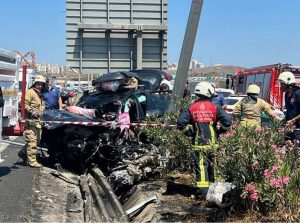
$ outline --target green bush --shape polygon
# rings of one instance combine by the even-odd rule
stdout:
[[[166,160],[166,165],[164,169],[164,174],[168,174],[170,172],[174,170],[189,171],[193,170],[193,152],[190,146],[190,139],[187,137],[179,130],[175,127],[168,127],[154,126],[152,127],[142,127],[141,131],[146,134],[150,142],[157,146],[159,150],[160,154],[162,160]],[[152,123],[158,123],[165,124],[176,125],[178,117],[181,113],[183,109],[186,105],[190,103],[190,99],[188,98],[180,101],[175,98],[175,101],[178,106],[177,112],[173,113],[167,113],[162,117],[159,118],[155,117],[150,117],[145,121]]]
[[[274,211],[280,209],[289,212],[299,210],[300,181],[299,166],[300,168],[299,157],[299,150],[297,146],[290,141],[284,141],[289,129],[281,128],[278,123],[269,128],[245,128],[233,126],[231,130],[222,136],[220,142],[220,147],[217,153],[218,167],[218,171],[221,177],[226,181],[233,182],[241,192],[241,198],[246,207],[262,212]]]
[[[271,213],[278,213],[279,219],[284,220],[292,220],[300,218],[300,171],[299,150],[293,142],[285,140],[287,134],[290,130],[282,127],[279,123],[275,123],[269,128],[242,128],[234,124],[229,131],[222,135],[220,139],[219,147],[216,151],[217,169],[218,179],[229,182],[233,182],[237,187],[240,194],[239,206],[250,210],[257,211],[264,214]],[[153,127],[143,127],[142,130],[158,148],[162,158],[167,160],[167,164],[164,169],[166,174],[175,169],[177,170],[193,172],[193,151],[190,146],[190,139],[185,136],[177,128]],[[169,113],[160,118],[149,118],[148,122],[167,124],[176,124],[177,120],[183,109],[189,101],[185,100],[177,104],[181,105],[176,113]],[[285,217],[280,216],[283,212]]]

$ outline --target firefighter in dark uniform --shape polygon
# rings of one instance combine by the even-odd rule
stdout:
[[[196,101],[185,109],[180,116],[177,122],[178,128],[183,131],[184,134],[192,138],[192,148],[194,151],[194,161],[196,180],[196,199],[200,199],[205,198],[210,184],[214,182],[215,176],[214,150],[218,147],[217,136],[217,122],[219,122],[220,126],[218,133],[227,131],[226,130],[230,127],[232,120],[231,116],[224,111],[220,106],[210,102],[215,92],[214,88],[209,82],[201,82],[196,85],[194,94],[199,98]]]
[[[286,122],[290,127],[295,126],[296,128],[293,133],[292,138],[293,139],[300,140],[300,88],[296,86],[296,81],[295,77],[293,73],[288,71],[287,71],[280,73],[279,78],[278,78],[281,84],[282,89],[285,93],[285,97],[286,117]]]

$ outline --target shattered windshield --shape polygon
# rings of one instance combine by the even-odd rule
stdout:
[[[151,116],[153,115],[157,116],[161,116],[165,114],[168,110],[169,105],[171,101],[171,95],[165,94],[152,94],[147,96],[147,116]]]

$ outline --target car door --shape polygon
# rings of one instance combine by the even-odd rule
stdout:
[[[130,122],[141,122],[144,118],[145,120],[145,114],[142,107],[141,103],[138,99],[138,96],[136,95],[130,95],[125,101],[124,106],[122,110],[124,111],[122,112],[129,112]]]

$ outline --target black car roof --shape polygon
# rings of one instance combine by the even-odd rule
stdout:
[[[113,93],[106,91],[101,92],[99,91],[90,93],[82,98],[81,99],[77,105],[78,106],[88,108],[94,108],[101,107],[102,105],[113,101],[120,100],[124,102],[127,98],[131,96],[144,94],[149,91],[142,90],[136,89],[138,90],[130,89],[123,89]]]
[[[156,71],[152,70],[137,70],[137,73],[130,71],[122,71],[105,74],[93,80],[92,85],[95,86],[99,85],[99,89],[105,82],[113,81],[117,82],[117,89],[114,91],[118,91],[122,89],[123,89],[125,81],[126,78],[135,77],[138,81],[139,86],[143,86],[144,89],[153,92],[155,92],[159,87],[163,78],[161,71],[157,70]]]
[[[92,84],[93,86],[99,83],[106,82],[104,81],[119,80],[123,80],[125,78],[135,77],[135,78],[139,79],[139,76],[136,74],[132,72],[124,71],[118,71],[120,72],[116,72],[104,74],[101,76],[92,81]]]

